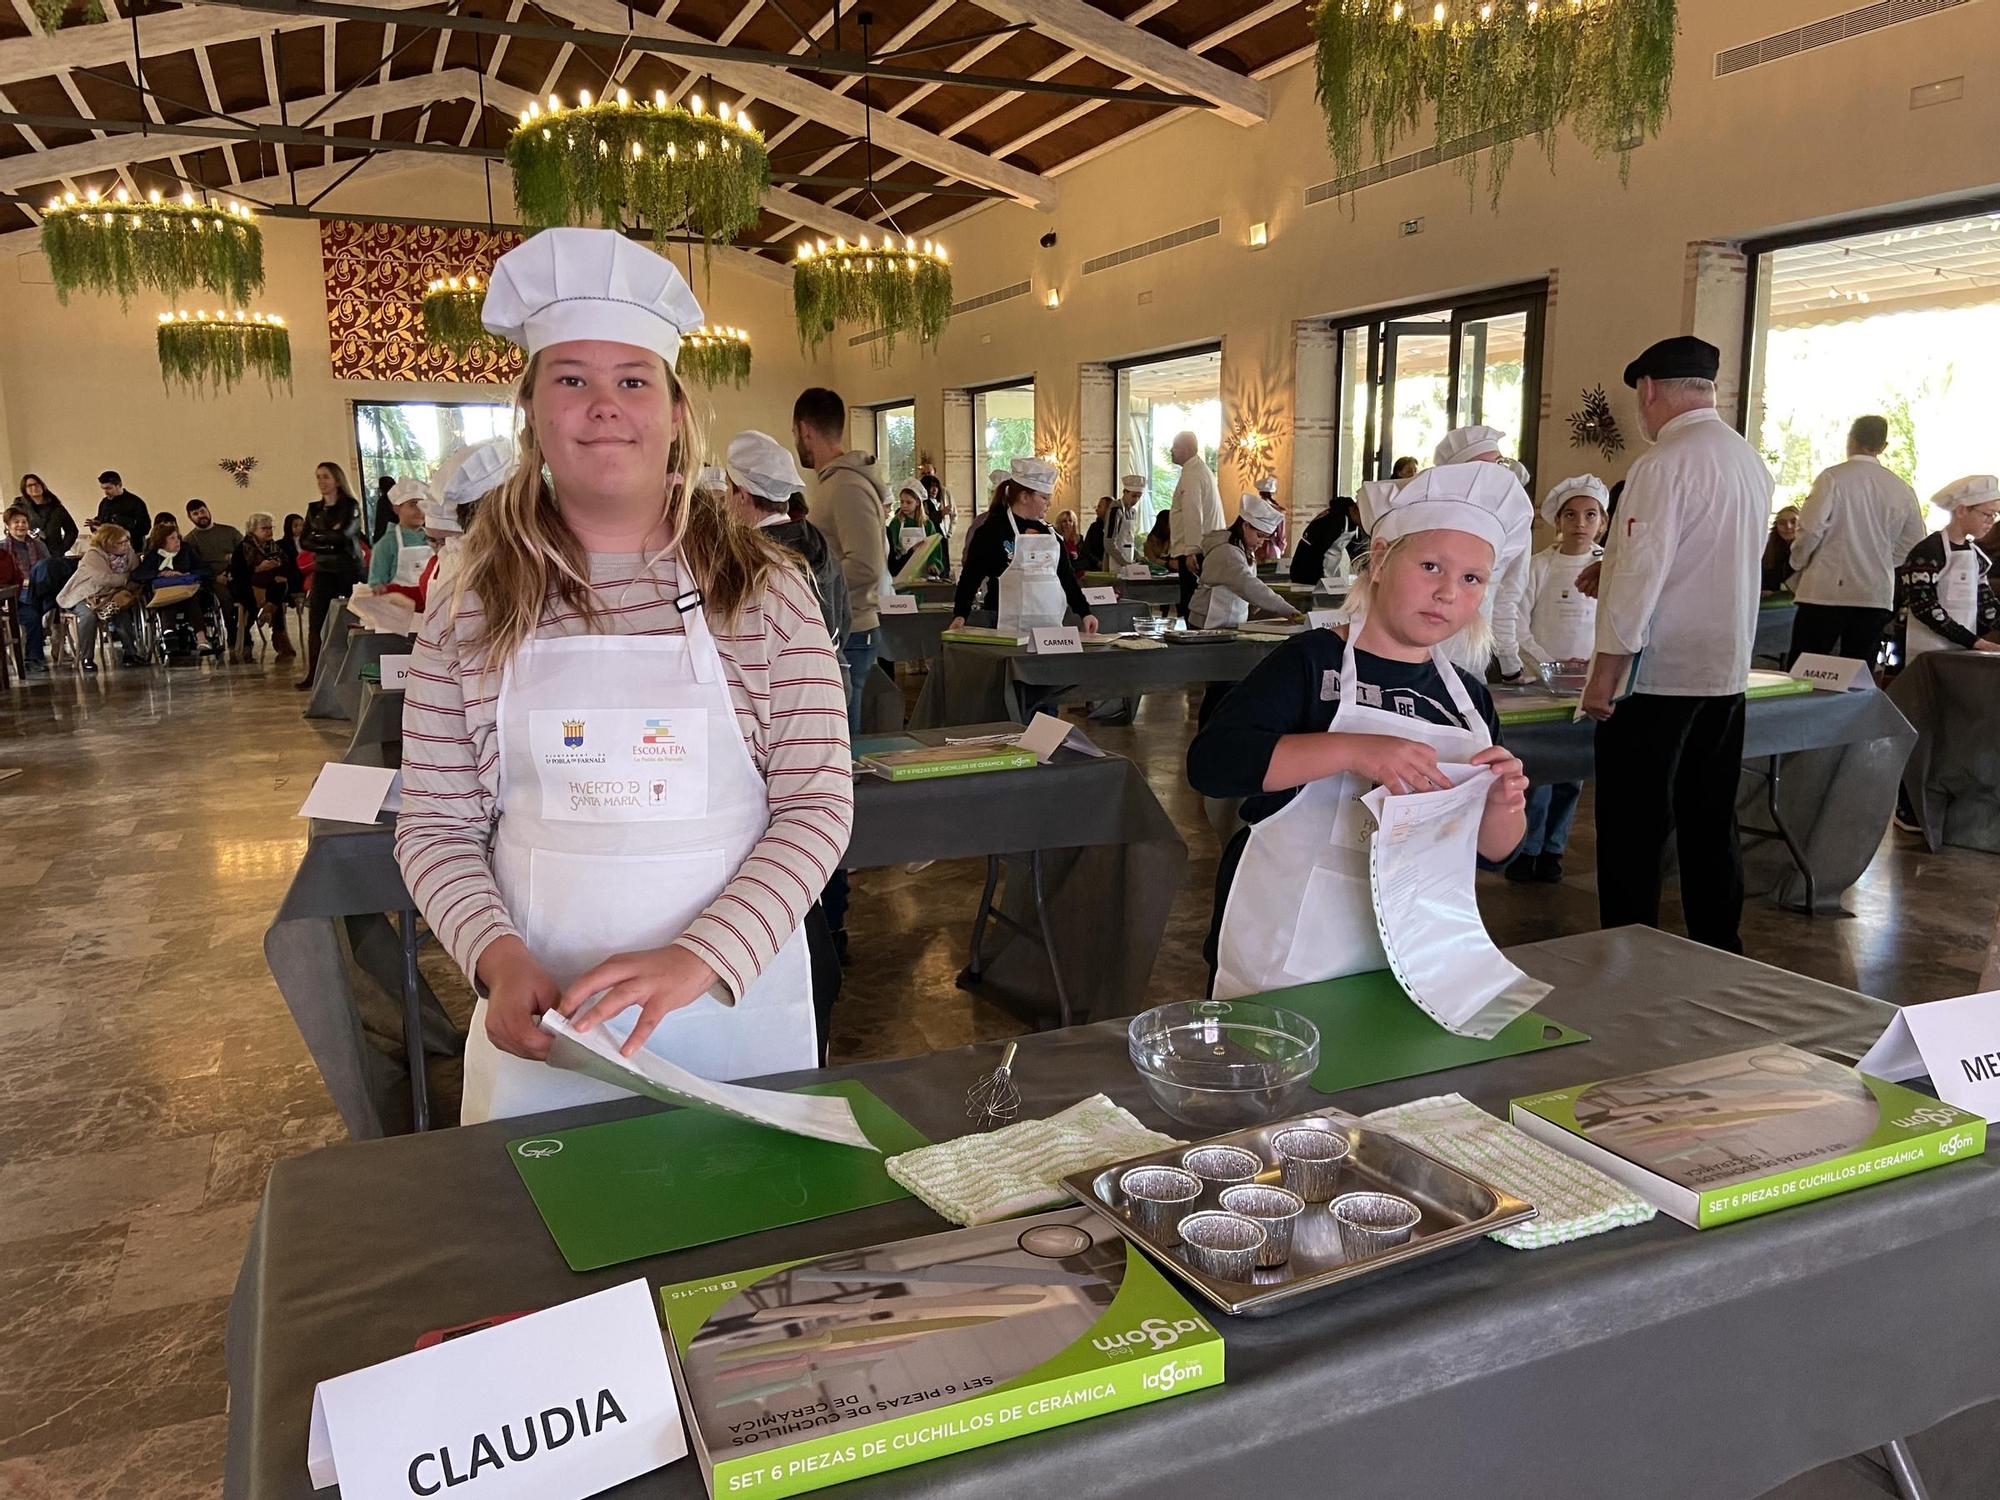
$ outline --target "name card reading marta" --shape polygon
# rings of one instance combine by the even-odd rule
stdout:
[[[657,1318],[645,1280],[635,1281],[323,1382],[315,1393],[307,1461],[315,1489],[339,1483],[344,1494],[360,1497],[427,1497],[448,1494],[459,1500],[580,1500],[683,1457],[687,1450]]]

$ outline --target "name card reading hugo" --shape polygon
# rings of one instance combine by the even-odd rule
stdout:
[[[685,1456],[687,1447],[649,1287],[643,1278],[323,1382],[315,1390],[308,1453],[314,1488],[340,1483],[343,1494],[363,1498],[449,1496],[456,1500],[580,1500]]]
[[[1808,681],[1818,690],[1840,692],[1873,686],[1873,679],[1868,670],[1868,664],[1858,659],[1802,652],[1789,671],[1793,679]]]
[[[1154,576],[1150,567],[1142,563],[1131,563],[1121,565],[1117,572],[1117,577],[1128,580],[1149,580]]]
[[[1080,627],[1075,626],[1031,627],[1029,649],[1035,654],[1058,654],[1077,653],[1082,651]]]
[[[916,596],[892,592],[878,594],[878,613],[885,615],[916,615],[919,611],[919,602]]]
[[[2000,990],[1906,1006],[1894,1017],[1879,1040],[1857,1064],[1859,1071],[1897,1083],[1927,1073],[1940,1100],[1991,1121],[2000,1121]]]
[[[409,654],[385,655],[379,658],[381,686],[384,691],[399,691],[406,688],[413,656]]]
[[[1093,586],[1082,589],[1086,602],[1093,605],[1107,605],[1116,604],[1120,599],[1114,586]]]

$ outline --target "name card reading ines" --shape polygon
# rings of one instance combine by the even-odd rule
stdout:
[[[1114,586],[1090,586],[1082,590],[1086,602],[1093,605],[1109,605],[1118,603],[1118,595]]]
[[[1035,654],[1060,654],[1077,653],[1082,651],[1080,627],[1075,626],[1058,626],[1054,627],[1033,627],[1030,632],[1029,649]]]

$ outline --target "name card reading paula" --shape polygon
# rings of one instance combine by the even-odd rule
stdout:
[[[374,1499],[450,1495],[455,1500],[580,1500],[685,1456],[687,1448],[651,1294],[643,1278],[322,1382],[315,1391],[308,1451],[309,1472],[315,1489],[339,1483],[344,1495]]]

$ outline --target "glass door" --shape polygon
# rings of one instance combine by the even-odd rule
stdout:
[[[1378,475],[1388,475],[1398,457],[1415,456],[1420,467],[1428,467],[1433,450],[1449,428],[1451,388],[1456,370],[1451,322],[1448,314],[1434,319],[1390,322],[1383,325],[1378,463]]]

